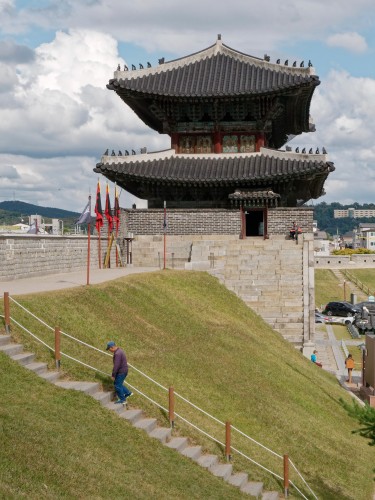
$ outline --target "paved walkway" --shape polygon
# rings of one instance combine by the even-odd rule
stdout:
[[[53,274],[9,281],[0,282],[0,290],[1,296],[5,292],[9,292],[10,295],[22,295],[32,293],[51,291],[87,285],[87,270],[82,270],[67,273]],[[89,278],[89,284],[96,284],[116,279],[127,275],[155,271],[160,268],[142,267],[128,267],[122,267],[106,269],[90,269]]]
[[[352,384],[347,383],[347,371],[345,367],[345,356],[341,345],[341,341],[337,340],[332,329],[332,325],[328,324],[322,325],[316,325],[315,340],[316,348],[318,352],[318,361],[322,362],[324,369],[336,375],[341,384],[349,390],[356,393],[361,383],[362,374],[360,370],[353,370]],[[364,343],[364,339],[354,339],[350,340],[346,340],[345,343],[349,351],[356,348],[360,345]]]

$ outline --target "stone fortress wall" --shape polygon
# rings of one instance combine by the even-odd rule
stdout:
[[[88,246],[87,236],[71,236],[19,235],[0,235],[0,281],[7,281],[15,279],[81,270],[87,268]],[[90,268],[99,268],[98,249],[98,236],[91,236],[90,251]],[[107,239],[101,241],[101,253],[104,261],[107,245]],[[111,261],[115,262],[116,257],[114,244],[111,251]]]

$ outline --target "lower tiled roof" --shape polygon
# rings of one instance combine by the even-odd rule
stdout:
[[[96,165],[95,172],[101,173],[112,180],[116,178],[163,183],[170,184],[191,183],[195,185],[202,184],[244,183],[244,187],[256,184],[270,180],[279,182],[283,180],[303,178],[319,175],[325,178],[334,170],[333,164],[326,161],[326,155],[299,155],[286,153],[282,155],[277,150],[274,155],[257,153],[245,155],[213,155],[209,156],[189,155],[175,155],[167,156],[147,154],[147,155],[123,157],[103,156],[101,162]]]

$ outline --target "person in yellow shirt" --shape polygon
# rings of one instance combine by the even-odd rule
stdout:
[[[352,372],[354,368],[354,361],[352,355],[353,354],[348,354],[348,356],[345,361],[345,365],[348,371],[348,378],[347,382],[352,383]]]

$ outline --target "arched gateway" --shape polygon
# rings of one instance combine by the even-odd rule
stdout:
[[[148,210],[129,210],[125,212],[127,229],[136,235],[160,234],[164,231],[158,219],[166,200],[169,214],[168,235],[222,234],[238,236],[242,239],[285,237],[296,218],[305,233],[312,233],[313,221],[313,209],[302,206],[309,200],[319,198],[324,192],[324,182],[334,167],[327,159],[325,150],[293,151],[286,145],[290,139],[304,132],[313,132],[315,128],[310,119],[310,104],[315,88],[321,83],[311,64],[271,63],[269,57],[257,58],[232,49],[223,43],[219,34],[215,44],[202,51],[168,62],[160,58],[158,66],[132,70],[118,68],[106,87],[116,92],[127,105],[131,107],[144,123],[156,131],[171,136],[170,150],[148,153],[144,148],[140,154],[122,152],[103,155],[94,171],[103,175],[137,197],[148,200]],[[308,310],[312,311],[311,296]]]

